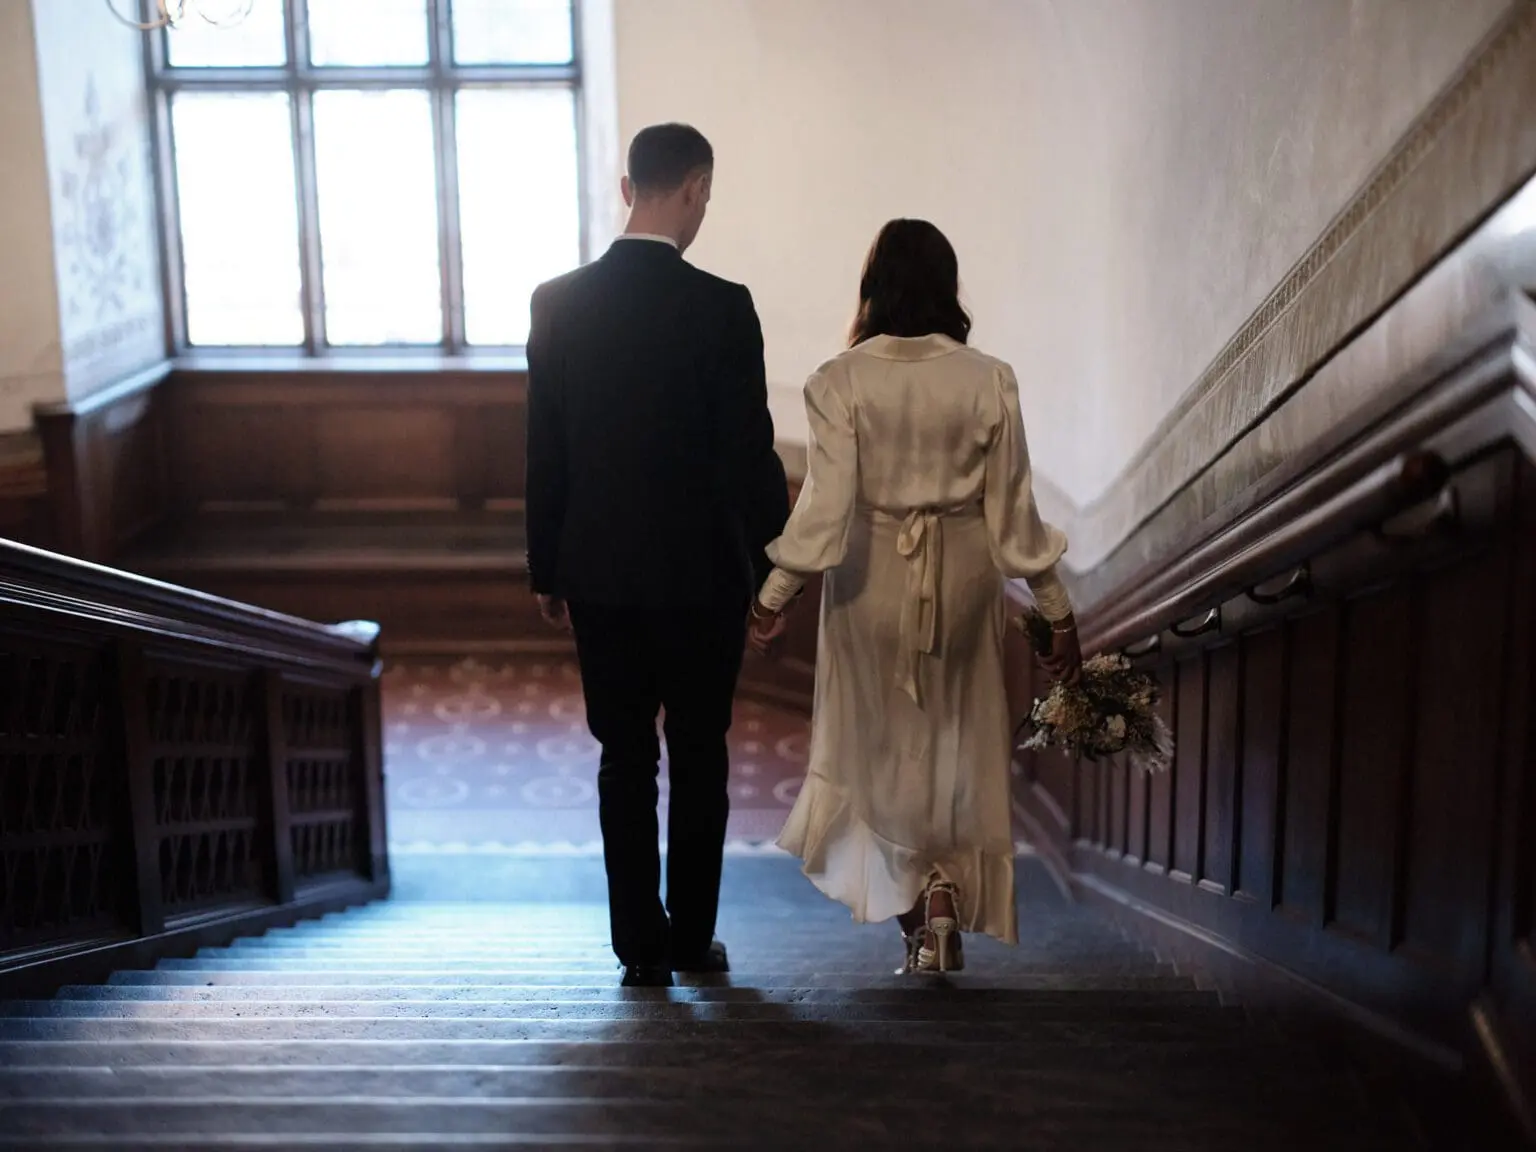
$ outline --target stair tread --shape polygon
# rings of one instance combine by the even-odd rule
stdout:
[[[990,979],[983,987],[969,988],[938,982],[915,988],[909,980],[878,986],[862,985],[845,989],[763,986],[679,986],[669,989],[625,989],[611,983],[567,986],[470,985],[464,986],[418,985],[135,985],[67,986],[59,992],[59,999],[133,1002],[370,1000],[391,1001],[507,1001],[510,996],[523,1003],[625,1002],[655,999],[694,1002],[847,1003],[901,1003],[916,1000],[952,1003],[961,998],[1006,1004],[1087,1003],[1111,1005],[1147,997],[1183,997],[1199,993],[1195,981],[1185,976],[1122,977],[1099,980],[1087,977],[1015,978],[1005,987]]]
[[[915,1023],[969,1022],[990,1024],[1043,1022],[1120,1023],[1135,1021],[1197,1021],[1210,1014],[1236,1011],[1220,1005],[1214,993],[1194,993],[1175,1001],[1167,997],[1151,1000],[1129,998],[1109,1004],[1073,1003],[1068,1000],[1003,1002],[984,998],[946,1000],[762,1002],[639,1000],[608,1002],[381,1000],[157,1002],[66,1000],[16,1002],[0,1006],[0,1019],[151,1020],[238,1019],[396,1019],[534,1021],[671,1021],[701,1023],[816,1023],[908,1022]]]
[[[787,1107],[784,1099],[707,1098],[673,1102],[626,1098],[579,1098],[563,1100],[472,1097],[401,1099],[388,1097],[290,1098],[276,1102],[220,1097],[197,1101],[158,1100],[126,1102],[107,1099],[86,1104],[49,1098],[26,1104],[0,1103],[0,1121],[14,1135],[86,1133],[181,1135],[259,1130],[270,1134],[368,1130],[374,1133],[464,1132],[537,1135],[577,1133],[608,1136],[728,1139],[752,1128],[771,1134],[786,1147],[847,1146],[847,1142],[914,1138],[939,1139],[955,1128],[948,1108],[936,1108],[934,1099],[868,1099],[868,1084],[849,1084],[834,1108],[829,1101],[816,1110]],[[1082,1140],[1134,1136],[1152,1126],[1177,1122],[1185,1139],[1243,1138],[1256,1124],[1300,1142],[1370,1130],[1371,1118],[1329,1116],[1293,1107],[1173,1110],[1153,1097],[1133,1110],[1101,1111],[1056,1101],[1041,1101],[1033,1107],[1012,1099],[971,1101],[970,1124],[1004,1121],[1027,1129],[1031,1135],[1070,1132]]]

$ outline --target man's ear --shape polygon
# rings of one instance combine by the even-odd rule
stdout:
[[[621,176],[621,193],[626,207],[634,207],[634,187],[628,175]]]

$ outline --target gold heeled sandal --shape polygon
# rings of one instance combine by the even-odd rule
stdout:
[[[924,895],[925,927],[919,935],[922,939],[912,970],[928,974],[943,974],[962,971],[964,967],[963,949],[958,924],[958,891],[955,885],[947,881],[935,880],[928,887]],[[933,911],[933,898],[937,892],[949,896],[951,915],[936,916]]]

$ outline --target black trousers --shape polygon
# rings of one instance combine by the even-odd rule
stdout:
[[[723,851],[729,806],[727,737],[745,640],[746,605],[696,608],[687,615],[574,603],[568,605],[575,634],[589,728],[602,747],[598,786],[613,947],[621,963],[666,965],[672,956],[691,957],[705,952],[715,932]],[[657,781],[660,753],[656,721],[663,711],[669,766],[669,803],[666,904],[661,904]]]

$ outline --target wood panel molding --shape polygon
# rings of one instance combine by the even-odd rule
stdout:
[[[1042,841],[1042,853],[1084,897],[1099,901],[1154,935],[1253,978],[1261,969],[1425,1055],[1449,1064],[1468,1059],[1503,1090],[1513,1116],[1526,1123],[1536,1082],[1536,872],[1531,845],[1536,824],[1536,456],[1536,305],[1523,295],[1508,301],[1500,334],[1440,360],[1441,373],[1372,421],[1347,430],[1340,449],[1248,513],[1145,571],[1124,595],[1096,605],[1084,622],[1089,649],[1127,649],[1162,681],[1164,714],[1178,746],[1169,772],[1149,778],[1122,762],[1074,765],[1059,756],[1020,751],[1017,802]],[[1009,638],[1012,706],[1020,716],[1043,685],[1019,638]]]

